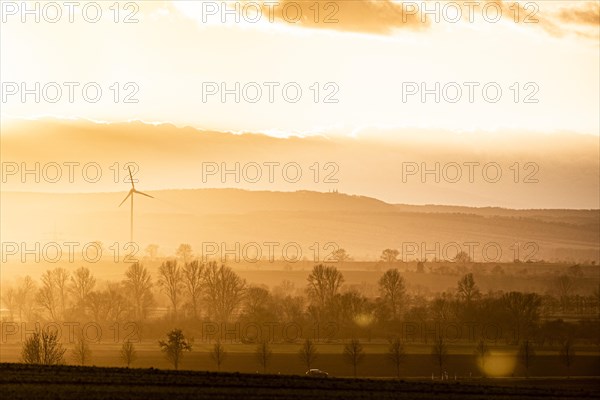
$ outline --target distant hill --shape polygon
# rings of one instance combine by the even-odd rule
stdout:
[[[487,243],[496,242],[502,251],[502,260],[511,262],[515,255],[522,259],[598,260],[600,244],[600,210],[515,210],[492,208],[393,205],[369,197],[307,191],[289,192],[250,191],[235,189],[198,189],[148,191],[155,199],[137,196],[135,206],[135,239],[143,247],[150,243],[159,244],[164,251],[171,254],[179,243],[190,243],[196,251],[201,250],[203,242],[228,243],[240,242],[240,246],[253,242],[298,243],[307,258],[313,257],[309,247],[316,243],[321,247],[333,241],[357,259],[377,259],[384,248],[396,248],[400,250],[408,243],[417,244],[419,253],[426,248],[434,251],[425,255],[431,260],[437,254],[443,259],[442,248],[448,245],[448,254],[455,253],[450,243],[457,243],[463,250],[468,242],[477,242],[474,255],[476,260],[482,261],[482,248]],[[129,203],[117,207],[127,192],[72,194],[2,192],[1,196],[2,242],[13,241],[102,241],[107,246],[114,242],[125,243],[129,236]],[[411,254],[410,259],[422,258],[420,254]],[[525,250],[525,243],[536,243]],[[496,257],[491,248],[489,257]]]

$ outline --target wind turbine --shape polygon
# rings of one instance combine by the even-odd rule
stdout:
[[[134,195],[135,193],[152,198],[154,198],[154,197],[144,193],[137,190],[136,190],[130,167],[128,167],[130,177],[130,181],[132,186],[128,194],[125,198],[120,204],[119,207],[130,197],[131,197],[131,205],[130,228],[130,242],[133,242],[133,227],[134,199]]]

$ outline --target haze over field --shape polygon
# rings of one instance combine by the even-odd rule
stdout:
[[[138,199],[136,213],[136,241],[142,245],[156,243],[167,249],[174,249],[181,243],[190,243],[199,255],[204,243],[227,243],[230,249],[236,244],[275,242],[281,243],[296,242],[304,249],[304,255],[310,259],[313,253],[307,249],[317,242],[322,246],[331,241],[345,249],[357,260],[377,260],[383,248],[405,248],[405,260],[435,258],[451,260],[457,252],[453,247],[444,258],[439,250],[425,258],[421,251],[456,242],[466,251],[469,242],[478,242],[472,258],[483,262],[482,246],[489,242],[499,243],[503,254],[496,260],[509,261],[518,258],[525,260],[599,260],[599,210],[528,210],[516,211],[508,209],[393,205],[371,198],[345,195],[340,193],[294,192],[254,192],[235,189],[202,189],[197,190],[179,190],[145,191],[156,199]],[[117,208],[125,193],[56,194],[3,192],[2,197],[2,235],[4,241],[33,242],[101,241],[107,244],[128,241],[128,208]],[[536,243],[537,248],[524,249],[525,243]],[[409,242],[418,244],[417,250],[407,247]],[[280,250],[275,258],[281,258]]]

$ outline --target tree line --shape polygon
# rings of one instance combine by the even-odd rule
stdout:
[[[565,299],[515,291],[482,293],[472,273],[465,274],[457,282],[454,290],[429,297],[407,292],[407,282],[398,269],[390,268],[378,279],[378,297],[367,297],[355,288],[345,288],[344,273],[334,266],[321,264],[315,265],[307,277],[304,290],[297,290],[289,280],[272,289],[247,283],[231,267],[214,262],[202,263],[198,260],[179,261],[172,258],[161,263],[154,279],[147,267],[139,263],[130,265],[120,281],[111,281],[100,284],[89,268],[81,267],[70,273],[63,268],[49,269],[43,273],[39,283],[27,275],[15,286],[3,291],[3,301],[12,313],[11,317],[20,321],[47,321],[90,320],[102,323],[125,321],[135,321],[144,326],[145,338],[163,336],[166,323],[174,328],[158,343],[176,369],[184,352],[191,351],[192,347],[183,334],[182,326],[194,336],[203,322],[267,324],[274,321],[294,324],[300,327],[333,324],[335,330],[324,336],[298,338],[294,342],[301,347],[297,353],[309,369],[317,356],[316,343],[323,341],[344,343],[343,358],[352,365],[355,373],[365,357],[363,342],[385,337],[389,343],[388,358],[399,374],[405,355],[405,344],[414,341],[431,344],[431,355],[441,377],[447,360],[447,348],[452,342],[441,330],[432,328],[441,326],[475,326],[464,338],[472,343],[477,359],[484,364],[489,352],[490,342],[518,346],[520,359],[527,372],[537,350],[547,344],[559,346],[561,360],[570,367],[574,358],[574,344],[579,341],[600,345],[598,338],[598,320],[572,322],[542,319],[547,303]],[[22,360],[34,363],[58,363],[64,360],[65,351],[49,331],[37,330],[23,345]],[[271,343],[288,339],[272,335],[268,337],[255,337],[256,356],[265,371],[272,354]],[[78,336],[70,357],[84,365],[90,358],[89,345]],[[227,356],[224,337],[217,336],[210,354],[218,370]],[[136,360],[135,342],[126,340],[121,350],[121,357],[128,366]],[[157,295],[159,291],[168,302],[168,316],[152,317],[151,312],[157,305]],[[429,334],[409,337],[402,333],[408,322],[427,327]],[[491,337],[479,329],[488,326],[504,333]],[[562,275],[558,280],[559,287],[570,286]],[[598,305],[598,292],[588,297]]]

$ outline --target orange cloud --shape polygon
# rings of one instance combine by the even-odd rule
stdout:
[[[551,35],[556,36],[563,36],[567,34],[572,34],[589,39],[600,39],[598,35],[598,30],[588,32],[579,30],[571,25],[583,25],[583,29],[593,25],[596,29],[599,25],[600,5],[596,2],[588,2],[583,5],[578,5],[573,2],[564,2],[565,6],[558,13],[549,7],[547,3],[542,3],[532,2],[524,4],[505,0],[487,0],[486,3],[490,3],[497,4],[502,10],[504,18],[512,19],[515,15],[515,5],[517,5],[519,14],[519,20],[527,19],[530,22],[526,24],[531,26],[531,21],[535,21],[534,25],[541,28]]]
[[[390,34],[393,30],[404,28],[417,29],[427,27],[428,23],[422,23],[418,7],[388,0],[317,0],[308,2],[289,0],[279,0],[273,14],[276,19],[283,22],[298,24],[305,27],[378,34]],[[269,8],[265,6],[265,12]]]
[[[582,6],[576,6],[576,8],[562,10],[558,15],[561,21],[568,23],[582,25],[590,25],[597,28],[600,24],[600,3],[594,2],[589,2]]]
[[[425,29],[431,26],[431,15],[427,15],[423,18],[423,1],[363,0],[320,0],[308,1],[278,0],[274,8],[269,10],[268,6],[263,6],[263,12],[272,12],[275,20],[293,25],[311,28],[329,29],[341,31],[388,35],[398,29]],[[598,2],[588,2],[583,4],[565,3],[564,7],[556,11],[556,4],[549,8],[547,3],[518,3],[506,0],[483,0],[473,8],[478,12],[487,4],[495,4],[502,12],[502,17],[506,20],[514,20],[517,14],[521,26],[541,28],[552,36],[562,36],[566,34],[574,34],[581,37],[598,38],[597,32],[584,32],[571,25],[581,25],[586,28],[599,26],[600,6]],[[463,20],[467,21],[468,9],[463,8]]]

